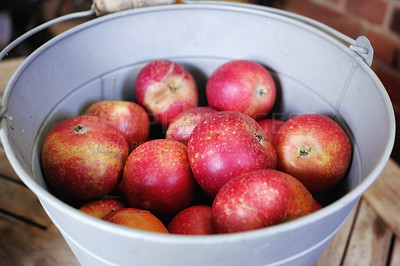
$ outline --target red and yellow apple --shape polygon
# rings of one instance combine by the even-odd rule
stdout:
[[[94,115],[107,120],[115,126],[124,136],[128,144],[130,152],[132,150],[140,144],[148,140],[150,128],[149,118],[144,108],[136,103],[128,101],[106,101],[100,101],[90,105],[86,112],[87,115]]]
[[[256,119],[260,119],[270,112],[275,102],[276,96],[276,89],[275,82],[268,70],[256,62],[248,60],[234,60],[223,64],[216,69],[207,80],[206,87],[206,96],[210,107],[220,110],[227,111],[239,111]]]
[[[98,198],[114,190],[120,179],[126,159],[128,155],[128,145],[123,135],[110,123],[105,120],[95,116],[87,115],[83,115],[67,119],[55,126],[45,138],[42,148],[42,168],[44,176],[50,187],[61,197],[73,200],[85,200]]]
[[[280,127],[283,125],[284,121],[277,119],[265,119],[257,121],[258,123],[262,128],[265,132],[268,137],[272,140],[274,139]]]
[[[330,188],[343,179],[348,170],[352,154],[352,148],[350,140],[346,133],[339,124],[327,116],[318,114],[302,114],[294,117],[285,122],[279,130],[277,135],[274,140],[274,145],[277,151],[278,165],[278,169],[288,173],[300,180],[311,192],[318,192],[326,190]]]
[[[135,92],[138,102],[146,108],[161,124],[166,126],[172,122],[182,112],[197,106],[198,104],[198,97],[197,86],[193,77],[187,70],[178,63],[168,60],[155,60],[146,65],[139,73],[135,82]]]
[[[170,222],[167,228],[170,233],[178,234],[193,235],[208,235],[214,233],[211,217],[211,207],[206,205],[196,205],[187,208],[178,213]]]
[[[86,203],[78,209],[82,212],[94,217],[101,219],[110,214],[121,209],[126,207],[124,203],[121,200],[117,199],[101,199],[97,200],[94,200]]]
[[[239,112],[227,111],[220,111],[208,116],[196,125],[188,141],[188,158],[195,178],[205,192],[212,197],[216,195],[218,191],[224,184],[237,175],[257,169],[270,168],[276,168],[277,159],[275,150],[272,143],[255,120],[248,116]]]
[[[133,207],[150,210],[153,213],[164,220],[172,217],[182,210],[188,207],[194,202],[198,188],[196,181],[193,176],[189,163],[187,155],[187,148],[185,144],[174,140],[159,139],[155,139],[142,144],[132,151],[127,160],[123,171],[124,193],[129,204]]]
[[[194,128],[198,122],[210,114],[217,112],[215,109],[208,107],[196,107],[183,112],[182,112],[176,120],[170,124],[167,129],[165,139],[171,139],[176,140],[186,144]]]
[[[136,229],[160,233],[168,233],[167,229],[160,219],[150,212],[146,210],[139,209],[133,208],[125,208],[118,210],[103,218],[103,220],[116,224]]]
[[[302,183],[290,175],[276,170],[260,169],[245,173],[234,178],[224,185],[217,194],[211,208],[213,225],[217,233],[229,233],[246,231],[263,228],[299,218],[320,209],[320,205]]]

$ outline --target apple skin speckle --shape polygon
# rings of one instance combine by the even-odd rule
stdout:
[[[82,115],[65,120],[52,129],[46,138],[42,147],[42,167],[45,178],[49,185],[59,197],[71,200],[86,200],[100,197],[112,191],[117,185],[120,179],[126,158],[128,157],[128,145],[123,135],[110,123],[103,119],[89,115]]]
[[[258,63],[253,61],[245,60],[232,60],[218,67],[207,80],[206,89],[206,94],[209,106],[215,109],[223,111],[238,111],[258,120],[264,117],[271,111],[276,99],[276,87],[275,82],[268,70]]]
[[[312,192],[320,192],[328,189],[332,187],[344,178],[350,165],[352,153],[352,148],[350,140],[345,131],[333,120],[326,116],[318,114],[304,114],[292,118],[285,122],[280,128],[273,142],[276,149],[278,160],[278,169],[292,175],[298,179]]]
[[[247,172],[232,179],[221,188],[214,199],[211,210],[214,230],[218,233],[230,233],[246,231],[262,228],[293,220],[316,211],[321,208],[319,204],[302,183],[292,176],[281,171],[266,169],[259,169],[253,171]]]
[[[190,137],[188,143],[188,156],[193,173],[197,181],[206,193],[213,197],[224,184],[232,178],[242,173],[257,169],[275,169],[277,163],[275,150],[272,143],[261,128],[254,119],[239,112],[229,111],[221,111],[210,115],[197,124]]]

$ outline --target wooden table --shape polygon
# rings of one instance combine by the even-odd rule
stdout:
[[[375,266],[384,265],[396,266],[400,264],[400,166],[390,159],[384,170],[376,181],[362,196],[351,216],[332,240],[316,264],[321,266],[350,265],[371,265]],[[36,197],[19,179],[10,165],[0,143],[0,265],[78,265],[78,262],[57,229],[45,213]],[[4,90],[6,84],[14,71],[23,59],[8,59],[0,62],[0,93]]]

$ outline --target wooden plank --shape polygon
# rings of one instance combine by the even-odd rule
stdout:
[[[330,242],[314,266],[338,266],[340,265],[346,251],[347,246],[355,220],[357,216],[358,208],[358,203],[350,215],[347,220],[335,235]]]
[[[370,207],[365,201],[361,200],[360,203],[359,211],[345,256],[342,265],[346,266],[361,265],[367,265],[382,266],[386,265],[391,244],[392,233]]]
[[[396,266],[400,265],[400,238],[396,237],[394,241],[392,252],[392,255],[390,259],[390,263],[389,266]]]
[[[22,57],[20,58],[14,58],[8,59],[6,58],[1,61],[0,68],[0,96],[2,96],[2,94],[8,82],[12,75],[20,64],[22,63],[25,58],[26,57]]]
[[[19,178],[13,169],[7,158],[4,150],[0,142],[0,176],[4,176],[8,178],[14,179],[15,181],[19,181]],[[22,184],[22,181],[21,182]]]
[[[400,166],[396,162],[391,159],[388,162],[386,166],[380,175],[377,179],[371,186],[363,195],[364,198],[375,212],[398,237],[400,237]]]
[[[47,216],[35,195],[21,182],[9,163],[5,155],[4,150],[0,143],[0,252],[0,265],[79,265],[77,260],[61,235]],[[13,58],[11,59],[2,59],[0,66],[0,97],[1,97],[7,83],[18,66],[22,63],[25,58]]]
[[[0,212],[6,213],[15,217],[19,217],[19,219],[28,221],[39,226],[46,227],[53,223],[51,221],[43,209],[39,201],[35,195],[24,185],[5,178],[0,178]]]
[[[0,214],[0,261],[1,265],[60,265],[58,266],[67,265],[80,265],[62,236],[56,228],[52,225],[46,230],[41,229],[18,220],[6,215]]]

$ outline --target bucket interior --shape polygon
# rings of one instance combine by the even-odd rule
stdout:
[[[118,13],[95,19],[66,32],[55,38],[36,51],[24,62],[11,79],[5,93],[7,119],[2,120],[2,140],[8,148],[8,154],[15,158],[13,167],[25,183],[34,183],[46,189],[40,166],[41,146],[46,135],[56,124],[67,118],[84,113],[88,106],[96,101],[113,99],[113,78],[116,78],[116,100],[135,100],[134,81],[138,73],[148,62],[158,59],[168,59],[180,63],[194,76],[199,89],[201,106],[207,104],[204,90],[207,77],[220,65],[230,60],[245,59],[256,61],[266,67],[272,73],[277,85],[277,101],[269,117],[286,120],[293,116],[305,113],[320,113],[332,117],[344,127],[352,140],[353,152],[351,167],[346,178],[322,198],[325,205],[333,203],[352,191],[364,181],[370,184],[377,176],[377,168],[382,169],[390,154],[394,139],[394,117],[391,104],[384,88],[375,75],[359,56],[338,40],[310,26],[289,18],[269,12],[265,9],[247,9],[241,6],[225,6],[196,4],[146,8]]]

